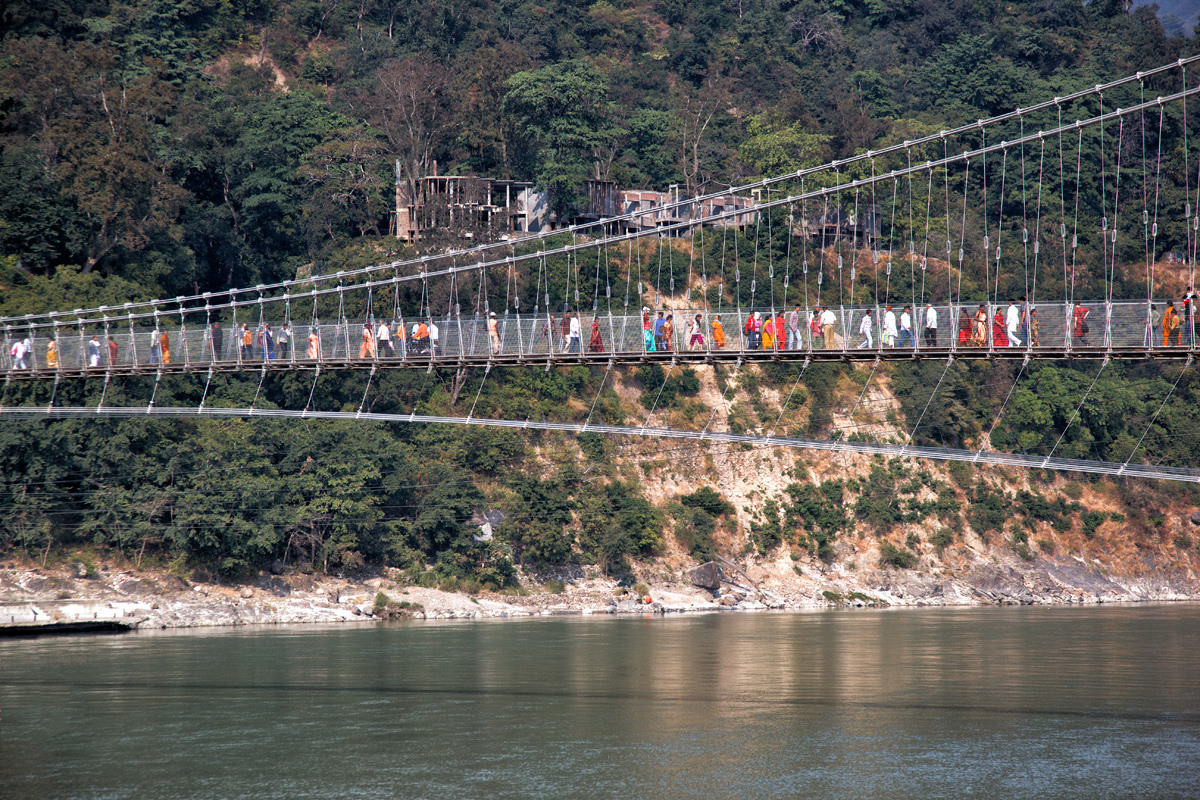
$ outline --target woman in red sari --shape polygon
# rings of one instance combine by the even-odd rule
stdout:
[[[593,353],[600,353],[604,352],[603,343],[600,331],[598,320],[594,319],[591,328],[591,333],[588,346],[588,352]]]
[[[1008,347],[1008,340],[1005,328],[1005,321],[1003,312],[998,309],[993,318],[992,331],[993,346],[998,347]]]

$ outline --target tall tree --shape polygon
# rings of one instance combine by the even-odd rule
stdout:
[[[518,137],[528,138],[536,153],[536,178],[551,193],[551,204],[560,215],[570,206],[578,189],[586,178],[607,179],[616,153],[616,147],[624,131],[615,124],[609,94],[609,79],[587,60],[573,60],[514,75],[507,83],[508,89],[503,102],[504,111],[513,115]]]
[[[410,197],[416,199],[419,195],[422,179],[430,173],[436,150],[447,139],[453,115],[449,102],[450,72],[444,65],[428,54],[419,54],[387,63],[379,72],[376,88],[362,97],[366,121],[383,132],[399,161],[402,180],[407,183]]]

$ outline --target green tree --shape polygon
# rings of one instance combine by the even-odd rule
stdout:
[[[550,192],[552,206],[561,217],[575,200],[583,181],[589,178],[605,180],[616,154],[616,146],[625,132],[615,124],[609,94],[609,79],[588,61],[572,60],[513,75],[506,83],[508,89],[503,102],[504,112],[513,115],[519,143],[523,138],[533,156],[531,167],[539,183]]]

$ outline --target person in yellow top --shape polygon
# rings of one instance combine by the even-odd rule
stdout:
[[[1169,346],[1171,337],[1174,337],[1174,343],[1177,347],[1180,343],[1180,320],[1177,312],[1174,307],[1172,302],[1168,302],[1162,319],[1163,333],[1163,340],[1164,346]]]
[[[47,367],[52,368],[56,368],[57,366],[58,357],[56,343],[52,340],[47,344],[46,363]]]
[[[713,339],[715,346],[719,349],[724,349],[725,345],[725,335],[723,330],[723,326],[720,320],[720,316],[716,315],[711,325],[712,329]]]
[[[762,325],[762,349],[767,350],[773,349],[774,345],[774,332],[773,318],[768,314],[767,318]]]
[[[169,339],[169,333],[164,329],[160,335],[160,347],[163,364],[170,364]]]
[[[308,359],[315,360],[319,359],[320,349],[320,343],[319,336],[315,327],[310,330],[307,342],[307,350],[306,354]]]

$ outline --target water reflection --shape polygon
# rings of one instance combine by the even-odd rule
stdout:
[[[17,642],[0,644],[0,797],[562,797],[631,796],[996,797],[1193,796],[1200,781],[1200,606],[1079,609],[986,609],[710,616],[663,619],[537,619],[520,621],[218,631]]]

